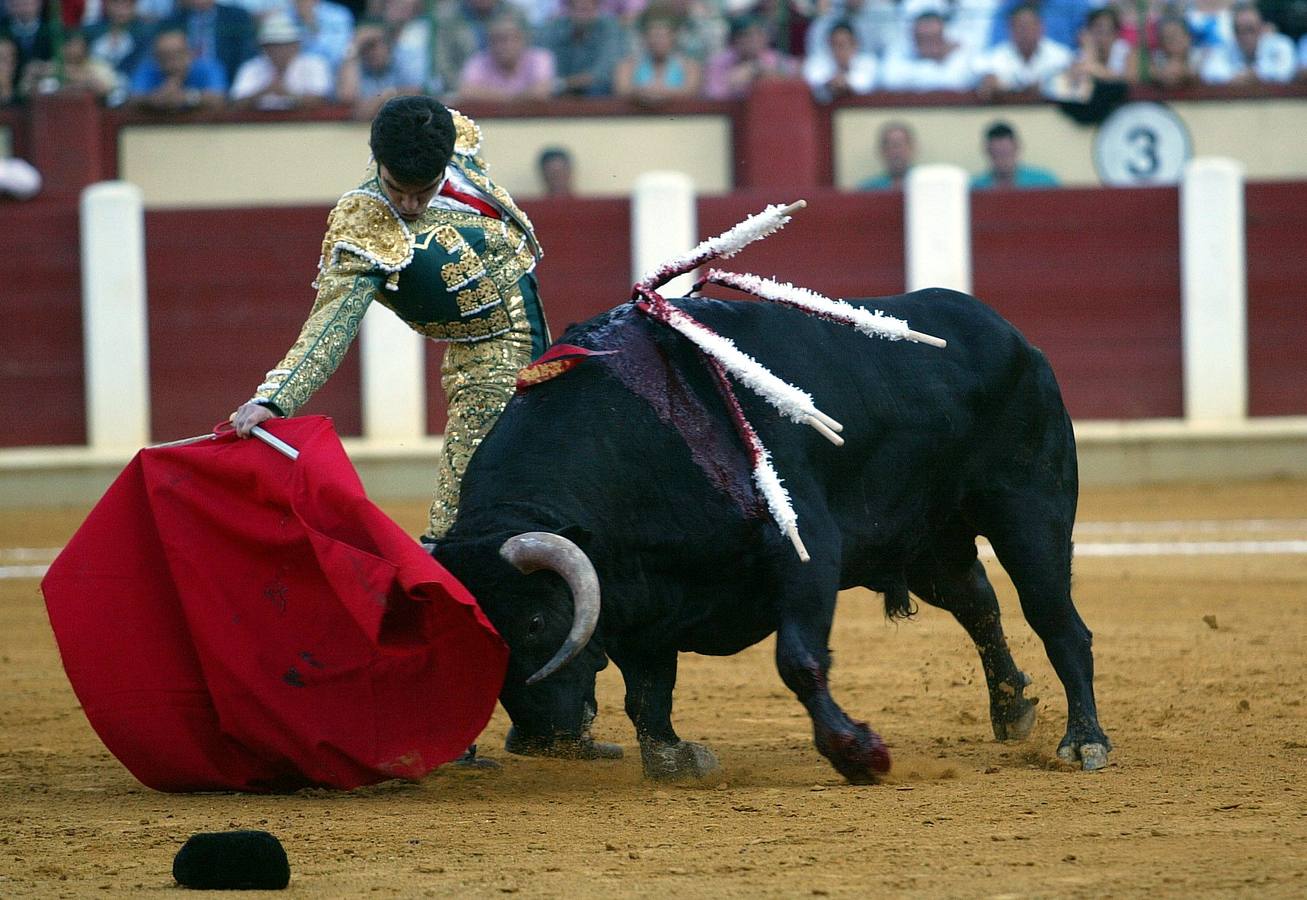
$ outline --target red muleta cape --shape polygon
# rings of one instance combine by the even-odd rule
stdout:
[[[162,791],[228,790],[281,791],[316,785],[347,789],[396,777],[415,779],[463,752],[489,721],[505,673],[508,650],[466,589],[369,500],[328,419],[308,417],[267,422],[268,431],[300,450],[295,462],[257,440],[240,440],[230,433],[200,443],[142,450],[117,479],[51,567],[41,585],[65,669],[90,722],[111,752],[144,784]]]

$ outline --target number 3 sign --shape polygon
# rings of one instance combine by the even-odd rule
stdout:
[[[1187,129],[1182,120],[1167,105],[1151,102],[1136,102],[1121,106],[1103,121],[1094,139],[1093,151],[1095,167],[1102,183],[1112,186],[1139,186],[1173,184],[1179,181],[1185,163],[1192,157],[1192,143]]]

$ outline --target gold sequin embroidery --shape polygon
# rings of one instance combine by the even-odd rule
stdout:
[[[455,227],[447,224],[437,226],[432,233],[438,244],[446,251],[452,253],[465,245],[464,239]]]
[[[480,311],[490,304],[499,301],[499,293],[491,280],[483,280],[474,287],[458,291],[456,299],[461,315],[470,316]]]
[[[412,260],[413,246],[412,236],[383,200],[368,193],[353,192],[343,196],[329,215],[327,231],[323,243],[321,256],[324,270],[336,264],[342,252],[350,252],[369,260],[387,272],[395,272],[405,267]]]
[[[517,371],[529,363],[531,355],[531,334],[523,297],[517,289],[507,297],[505,307],[497,310],[509,324],[507,332],[496,340],[451,344],[444,355],[441,384],[448,402],[448,420],[444,430],[444,447],[437,466],[435,491],[429,514],[428,537],[439,538],[445,534],[457,516],[462,476],[470,459],[515,392]]]
[[[343,360],[358,331],[362,319],[376,292],[376,281],[369,276],[323,276],[315,308],[302,328],[299,337],[255,396],[272,401],[288,416],[292,415],[322,386]]]
[[[442,265],[441,270],[441,276],[449,290],[458,290],[474,280],[483,277],[486,273],[480,257],[469,248],[460,258]],[[465,315],[472,311],[463,307],[464,300],[463,295],[468,291],[459,291],[458,298],[461,312]]]

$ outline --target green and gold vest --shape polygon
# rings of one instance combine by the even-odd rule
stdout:
[[[317,298],[297,341],[277,367],[269,371],[254,396],[291,416],[338,366],[353,339],[368,305],[374,300],[391,309],[414,330],[433,340],[460,342],[484,341],[514,332],[520,337],[529,334],[533,359],[550,343],[539,300],[533,271],[542,253],[529,219],[505,190],[492,182],[479,155],[481,133],[473,121],[451,109],[458,133],[451,165],[480,190],[501,216],[497,219],[469,212],[429,207],[416,222],[406,223],[386,198],[374,163],[362,185],[342,196],[329,215],[316,282]]]

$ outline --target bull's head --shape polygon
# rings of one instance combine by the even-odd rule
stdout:
[[[515,740],[540,752],[564,752],[582,737],[592,713],[595,673],[606,665],[603,652],[590,644],[601,612],[599,581],[593,565],[575,542],[549,532],[528,532],[495,543],[454,541],[437,545],[433,554],[469,588],[512,651],[500,699],[515,725]]]

